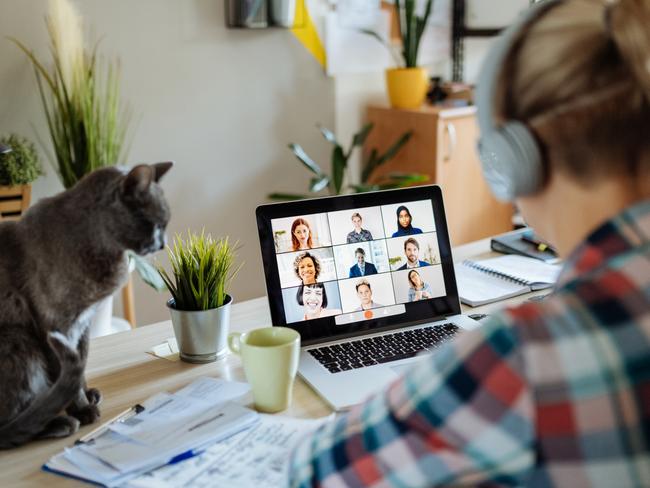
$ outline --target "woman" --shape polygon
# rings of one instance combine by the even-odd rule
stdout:
[[[411,225],[412,219],[410,212],[407,207],[402,205],[398,207],[396,211],[397,219],[397,231],[392,234],[392,237],[409,236],[407,235],[421,234],[422,230]]]
[[[408,292],[408,302],[418,301],[424,299],[428,299],[433,297],[433,293],[429,284],[424,282],[421,278],[419,274],[416,270],[411,270],[408,274],[408,279],[410,286]]]
[[[327,309],[328,301],[325,285],[321,283],[317,283],[309,285],[302,285],[297,289],[296,299],[299,305],[304,307],[304,312],[303,319],[308,320],[342,314],[342,311],[338,309]]]
[[[294,271],[296,275],[301,281],[303,285],[315,284],[321,271],[321,267],[319,261],[316,256],[311,254],[308,252],[304,252],[297,256],[294,261]]]
[[[291,229],[292,247],[294,252],[295,251],[311,249],[313,246],[311,229],[307,220],[300,218],[296,218],[292,224]]]
[[[540,2],[493,44],[478,81],[476,95],[481,133],[481,157],[485,179],[498,197],[514,201],[535,231],[554,244],[565,261],[554,292],[542,302],[529,302],[494,314],[479,328],[466,332],[408,372],[388,390],[313,434],[296,448],[291,477],[293,486],[385,486],[401,484],[412,486],[572,486],[630,487],[650,486],[650,139],[650,2],[646,0],[565,0]]]

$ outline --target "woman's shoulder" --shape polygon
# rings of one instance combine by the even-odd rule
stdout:
[[[413,227],[411,231],[411,234],[421,234],[424,232],[419,228]]]

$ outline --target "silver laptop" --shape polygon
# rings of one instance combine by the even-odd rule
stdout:
[[[315,199],[259,206],[256,212],[269,302],[273,325],[290,327],[300,332],[302,344],[299,373],[312,388],[336,410],[349,408],[393,381],[408,367],[462,331],[477,327],[479,323],[460,313],[460,306],[441,191],[437,185]]]

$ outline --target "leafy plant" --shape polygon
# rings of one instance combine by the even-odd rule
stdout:
[[[176,235],[172,248],[168,246],[167,251],[172,270],[171,277],[161,265],[158,270],[175,303],[175,309],[189,311],[208,310],[225,305],[229,284],[241,268],[242,264],[234,268],[236,256],[237,244],[231,245],[227,237],[219,240],[215,240],[203,230],[200,235],[188,231],[186,240],[180,235]]]
[[[54,166],[64,187],[68,189],[87,173],[104,166],[116,164],[124,160],[124,140],[128,124],[125,116],[120,109],[119,70],[116,62],[107,62],[105,67],[101,67],[97,55],[97,43],[89,53],[84,47],[81,19],[69,0],[50,0],[50,10],[46,19],[53,65],[49,70],[24,44],[14,38],[10,38],[28,57],[33,66],[54,152],[47,151],[48,157]]]
[[[371,30],[364,29],[361,31],[374,37],[387,47],[395,59],[397,65],[409,68],[417,66],[417,58],[421,39],[432,10],[433,0],[427,0],[423,16],[417,15],[416,10],[417,0],[403,0],[403,6],[400,0],[395,0],[395,10],[398,17],[398,22],[402,45],[401,58],[395,55],[393,46],[376,32]]]
[[[312,159],[300,145],[292,143],[289,147],[298,160],[314,175],[310,182],[309,191],[316,194],[327,189],[330,195],[338,195],[347,190],[355,192],[362,192],[402,187],[427,181],[429,177],[425,175],[410,173],[390,173],[377,183],[369,183],[375,170],[394,157],[410,138],[413,133],[407,132],[400,136],[381,156],[376,149],[372,149],[367,159],[364,163],[361,178],[361,184],[344,186],[345,177],[348,167],[348,162],[355,148],[363,146],[374,125],[369,123],[353,136],[352,143],[346,151],[337,140],[333,132],[321,126],[318,127],[325,139],[333,145],[331,156],[331,167],[329,175]],[[297,200],[311,197],[307,194],[300,194],[276,192],[268,195],[269,198],[279,200]]]
[[[7,186],[16,186],[29,184],[38,178],[43,172],[38,155],[33,143],[23,137],[13,134],[0,138],[0,145],[8,146],[12,151],[1,155],[0,153],[0,185]]]

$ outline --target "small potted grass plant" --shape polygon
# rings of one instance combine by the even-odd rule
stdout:
[[[172,273],[159,266],[158,271],[172,297],[167,303],[171,317],[182,360],[193,363],[202,363],[211,362],[221,358],[227,353],[227,337],[229,329],[230,310],[233,299],[228,293],[229,285],[240,269],[242,265],[235,265],[237,244],[230,244],[228,237],[217,240],[203,230],[200,235],[188,231],[185,239],[180,234],[176,236],[172,246],[167,249]]]

